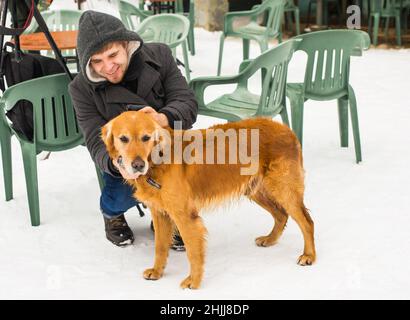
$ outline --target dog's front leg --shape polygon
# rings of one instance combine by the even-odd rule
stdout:
[[[206,242],[205,239],[207,232],[202,220],[198,215],[198,213],[194,210],[193,210],[179,214],[171,215],[171,217],[174,221],[184,242],[190,265],[190,275],[182,281],[181,286],[183,288],[197,289],[200,285],[203,277],[205,257]]]
[[[151,209],[151,212],[154,226],[155,234],[155,258],[154,267],[149,269],[145,270],[143,274],[144,278],[148,280],[157,280],[162,277],[163,272],[167,261],[169,249],[172,242],[172,230],[173,226],[172,222],[167,214]]]

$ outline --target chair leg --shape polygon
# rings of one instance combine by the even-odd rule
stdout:
[[[346,17],[346,12],[343,12],[343,8],[341,7],[342,5],[341,3],[337,3],[336,6],[338,17],[338,25],[341,26],[343,25],[343,21],[348,20],[344,17]]]
[[[374,19],[373,36],[373,43],[376,47],[378,43],[378,34],[379,28],[380,16],[378,15],[374,15]]]
[[[347,98],[341,98],[339,99],[338,100],[338,106],[339,126],[339,131],[340,135],[341,147],[348,147],[348,102],[349,102]]]
[[[371,40],[372,38],[372,32],[371,34],[372,26],[372,19],[373,18],[369,17],[368,24],[368,33]]]
[[[195,41],[194,32],[194,28],[192,27],[189,32],[188,35],[188,44],[189,50],[191,53],[191,55],[195,55]]]
[[[400,14],[401,13],[397,14],[395,18],[396,36],[397,45],[400,46],[402,45],[401,38],[401,27]]]
[[[250,40],[248,39],[243,39],[243,60],[245,60],[249,59],[250,42]]]
[[[296,8],[296,10],[294,12],[295,17],[295,21],[296,35],[300,35],[300,13],[298,8]]]
[[[388,30],[390,22],[390,18],[388,17],[387,16],[385,23],[385,41],[387,44],[388,40]]]
[[[303,146],[303,121],[304,97],[296,96],[292,96],[288,98],[290,98],[291,116],[292,129],[298,138],[301,145]]]
[[[223,33],[220,38],[220,42],[219,53],[218,63],[217,76],[220,76],[221,72],[222,59],[223,51],[225,36]]]
[[[288,114],[287,111],[286,106],[285,104],[280,113],[280,114],[283,124],[288,125],[286,126],[290,127]]]
[[[21,142],[21,146],[24,166],[25,175],[27,192],[31,221],[32,226],[38,226],[40,223],[39,196],[38,189],[37,166],[36,155],[36,151],[34,145],[29,143]]]
[[[328,9],[329,11],[328,1],[324,0],[326,1],[323,1],[323,21],[324,25],[328,26],[329,24],[329,13]],[[317,3],[316,4],[317,6]]]
[[[188,56],[187,41],[184,41],[182,44],[183,57],[185,66],[185,70],[187,82],[190,82],[190,70]]]
[[[312,4],[312,0],[309,0],[308,8],[307,19],[307,24],[306,28],[309,29],[311,24],[311,14]]]
[[[358,163],[362,161],[361,148],[359,125],[357,109],[357,104],[355,94],[353,89],[349,84],[349,102],[351,119],[353,132],[355,148],[356,159],[356,163]]]
[[[260,47],[261,53],[263,53],[268,50],[268,44],[267,40],[260,40],[262,41],[258,41]]]
[[[286,30],[286,29],[290,30],[291,29],[293,24],[292,19],[292,13],[290,10],[289,12],[285,12],[285,16],[286,20],[285,27],[284,29]],[[283,29],[282,30],[283,32]]]
[[[11,140],[11,132],[9,128],[5,125],[0,118],[0,133],[1,153],[2,157],[3,175],[6,201],[12,200],[13,196],[12,175]]]

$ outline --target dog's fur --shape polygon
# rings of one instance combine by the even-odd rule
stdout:
[[[206,243],[205,238],[207,231],[199,214],[202,209],[242,195],[246,196],[268,211],[273,216],[275,223],[273,229],[268,235],[256,238],[256,245],[264,247],[274,245],[281,236],[289,215],[295,220],[303,233],[304,241],[304,251],[297,261],[301,265],[311,265],[316,257],[314,242],[314,225],[303,202],[304,190],[304,173],[302,161],[301,147],[296,137],[288,127],[277,122],[263,118],[251,119],[214,126],[213,129],[220,128],[224,130],[231,128],[237,131],[242,128],[251,129],[259,129],[259,166],[255,175],[240,175],[241,164],[169,164],[153,165],[150,155],[155,145],[159,143],[172,143],[172,141],[157,141],[158,133],[166,129],[172,136],[175,132],[171,128],[162,129],[149,115],[135,111],[129,111],[121,114],[103,127],[101,136],[107,148],[110,158],[116,160],[121,156],[124,168],[131,170],[131,163],[139,156],[149,169],[136,179],[126,181],[135,188],[134,196],[150,208],[155,230],[155,265],[143,273],[144,279],[157,280],[162,276],[166,263],[174,226],[177,227],[184,241],[191,269],[190,274],[180,285],[184,288],[199,288],[203,276]],[[147,182],[148,176],[160,185],[160,190]],[[129,138],[129,142],[125,143],[120,140],[121,135]],[[145,142],[140,139],[145,135],[151,139]],[[205,137],[204,130],[200,130]]]

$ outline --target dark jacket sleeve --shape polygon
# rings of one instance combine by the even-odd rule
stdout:
[[[170,126],[173,127],[173,120],[178,121],[182,121],[182,128],[187,129],[191,128],[197,117],[198,111],[198,105],[193,91],[189,87],[185,79],[178,68],[169,46],[161,45],[161,55],[160,60],[162,63],[162,68],[165,68],[160,72],[163,78],[162,81],[165,93],[165,102],[164,107],[159,110],[159,112],[164,113],[167,117],[170,123]]]
[[[93,100],[91,95],[87,92],[87,88],[82,86],[79,79],[75,78],[70,84],[69,89],[79,126],[84,136],[86,146],[94,162],[101,170],[114,176],[121,176],[117,169],[115,168],[110,159],[105,146],[101,138],[101,129],[107,122],[98,111]],[[76,77],[82,77],[80,75]]]

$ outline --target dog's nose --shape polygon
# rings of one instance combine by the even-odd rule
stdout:
[[[132,161],[131,165],[134,170],[137,171],[142,172],[145,166],[145,164],[144,160],[142,160],[139,156],[133,161]]]

